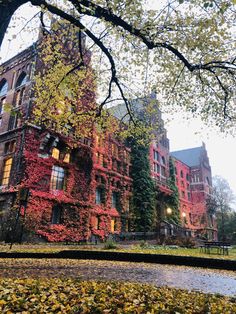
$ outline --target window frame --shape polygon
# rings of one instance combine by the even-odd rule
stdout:
[[[11,174],[12,167],[13,161],[13,157],[11,157],[6,159],[5,159],[3,163],[2,174],[1,180],[1,184],[2,186],[6,186],[9,185]],[[6,163],[10,162],[9,163],[9,164]],[[7,173],[7,177],[6,175]]]
[[[61,191],[65,190],[66,186],[66,170],[62,167],[55,165],[53,165],[51,174],[50,185],[50,191]],[[63,176],[60,175],[63,174]]]

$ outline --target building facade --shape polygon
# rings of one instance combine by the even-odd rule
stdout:
[[[34,105],[33,80],[42,64],[37,51],[37,43],[6,62],[1,67],[0,90],[0,163],[1,175],[0,179],[1,239],[21,238],[33,236],[50,241],[86,241],[106,238],[110,234],[119,233],[127,230],[128,224],[127,214],[129,210],[129,205],[132,181],[129,175],[130,163],[130,149],[110,135],[99,135],[94,131],[89,138],[81,138],[77,140],[57,133],[51,129],[40,127],[31,123],[32,109]]]
[[[216,220],[214,216],[208,213],[207,206],[207,201],[211,193],[212,187],[212,181],[211,168],[209,163],[209,159],[207,155],[207,151],[204,142],[202,146],[173,152],[172,151],[171,155],[175,163],[176,183],[178,188],[180,200],[180,215],[183,226],[192,231],[195,236],[203,237],[208,239],[217,240],[217,229]]]
[[[37,52],[37,45],[35,44],[1,65],[0,88],[0,220],[0,236],[2,240],[23,239],[39,239],[47,241],[65,241],[69,242],[94,241],[107,238],[111,234],[118,234],[129,231],[130,212],[129,208],[132,195],[132,179],[130,175],[130,149],[120,140],[109,134],[101,135],[94,130],[89,138],[74,139],[56,132],[51,129],[45,128],[32,124],[31,118],[34,101],[33,82],[35,74],[42,65]],[[207,234],[208,238],[216,238],[216,227],[213,217],[207,216],[206,200],[211,188],[211,172],[205,146],[192,150],[188,161],[183,157],[187,151],[169,153],[169,142],[160,112],[158,118],[162,131],[158,130],[158,139],[152,142],[150,146],[150,155],[151,175],[160,191],[169,196],[172,192],[169,187],[169,159],[171,154],[174,160],[176,169],[176,181],[179,192],[180,202],[180,215],[183,228],[190,231],[189,235],[200,236]]]

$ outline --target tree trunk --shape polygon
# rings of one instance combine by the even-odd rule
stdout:
[[[3,40],[8,27],[13,14],[20,6],[28,2],[27,0],[10,0],[12,1],[6,0],[4,0],[0,1],[0,48]]]

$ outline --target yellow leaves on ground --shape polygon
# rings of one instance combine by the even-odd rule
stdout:
[[[172,289],[164,287],[160,288],[144,284],[122,283],[87,281],[88,282],[69,279],[50,279],[44,278],[39,280],[35,279],[5,279],[0,280],[0,309],[1,313],[91,313],[176,313],[215,313],[224,314],[236,312],[236,305],[234,299],[213,295],[208,295],[197,292],[189,292],[184,290]]]

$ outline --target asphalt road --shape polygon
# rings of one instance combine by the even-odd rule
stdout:
[[[83,280],[111,280],[148,283],[158,286],[166,286],[191,290],[198,290],[207,293],[218,293],[223,295],[236,296],[236,273],[232,271],[215,270],[180,266],[140,263],[106,261],[86,260],[75,260],[43,259],[39,260],[35,259],[7,259],[9,260],[0,259],[0,277],[4,278],[14,278],[18,277],[22,278],[29,277],[39,278],[48,277],[56,277],[79,278]]]

